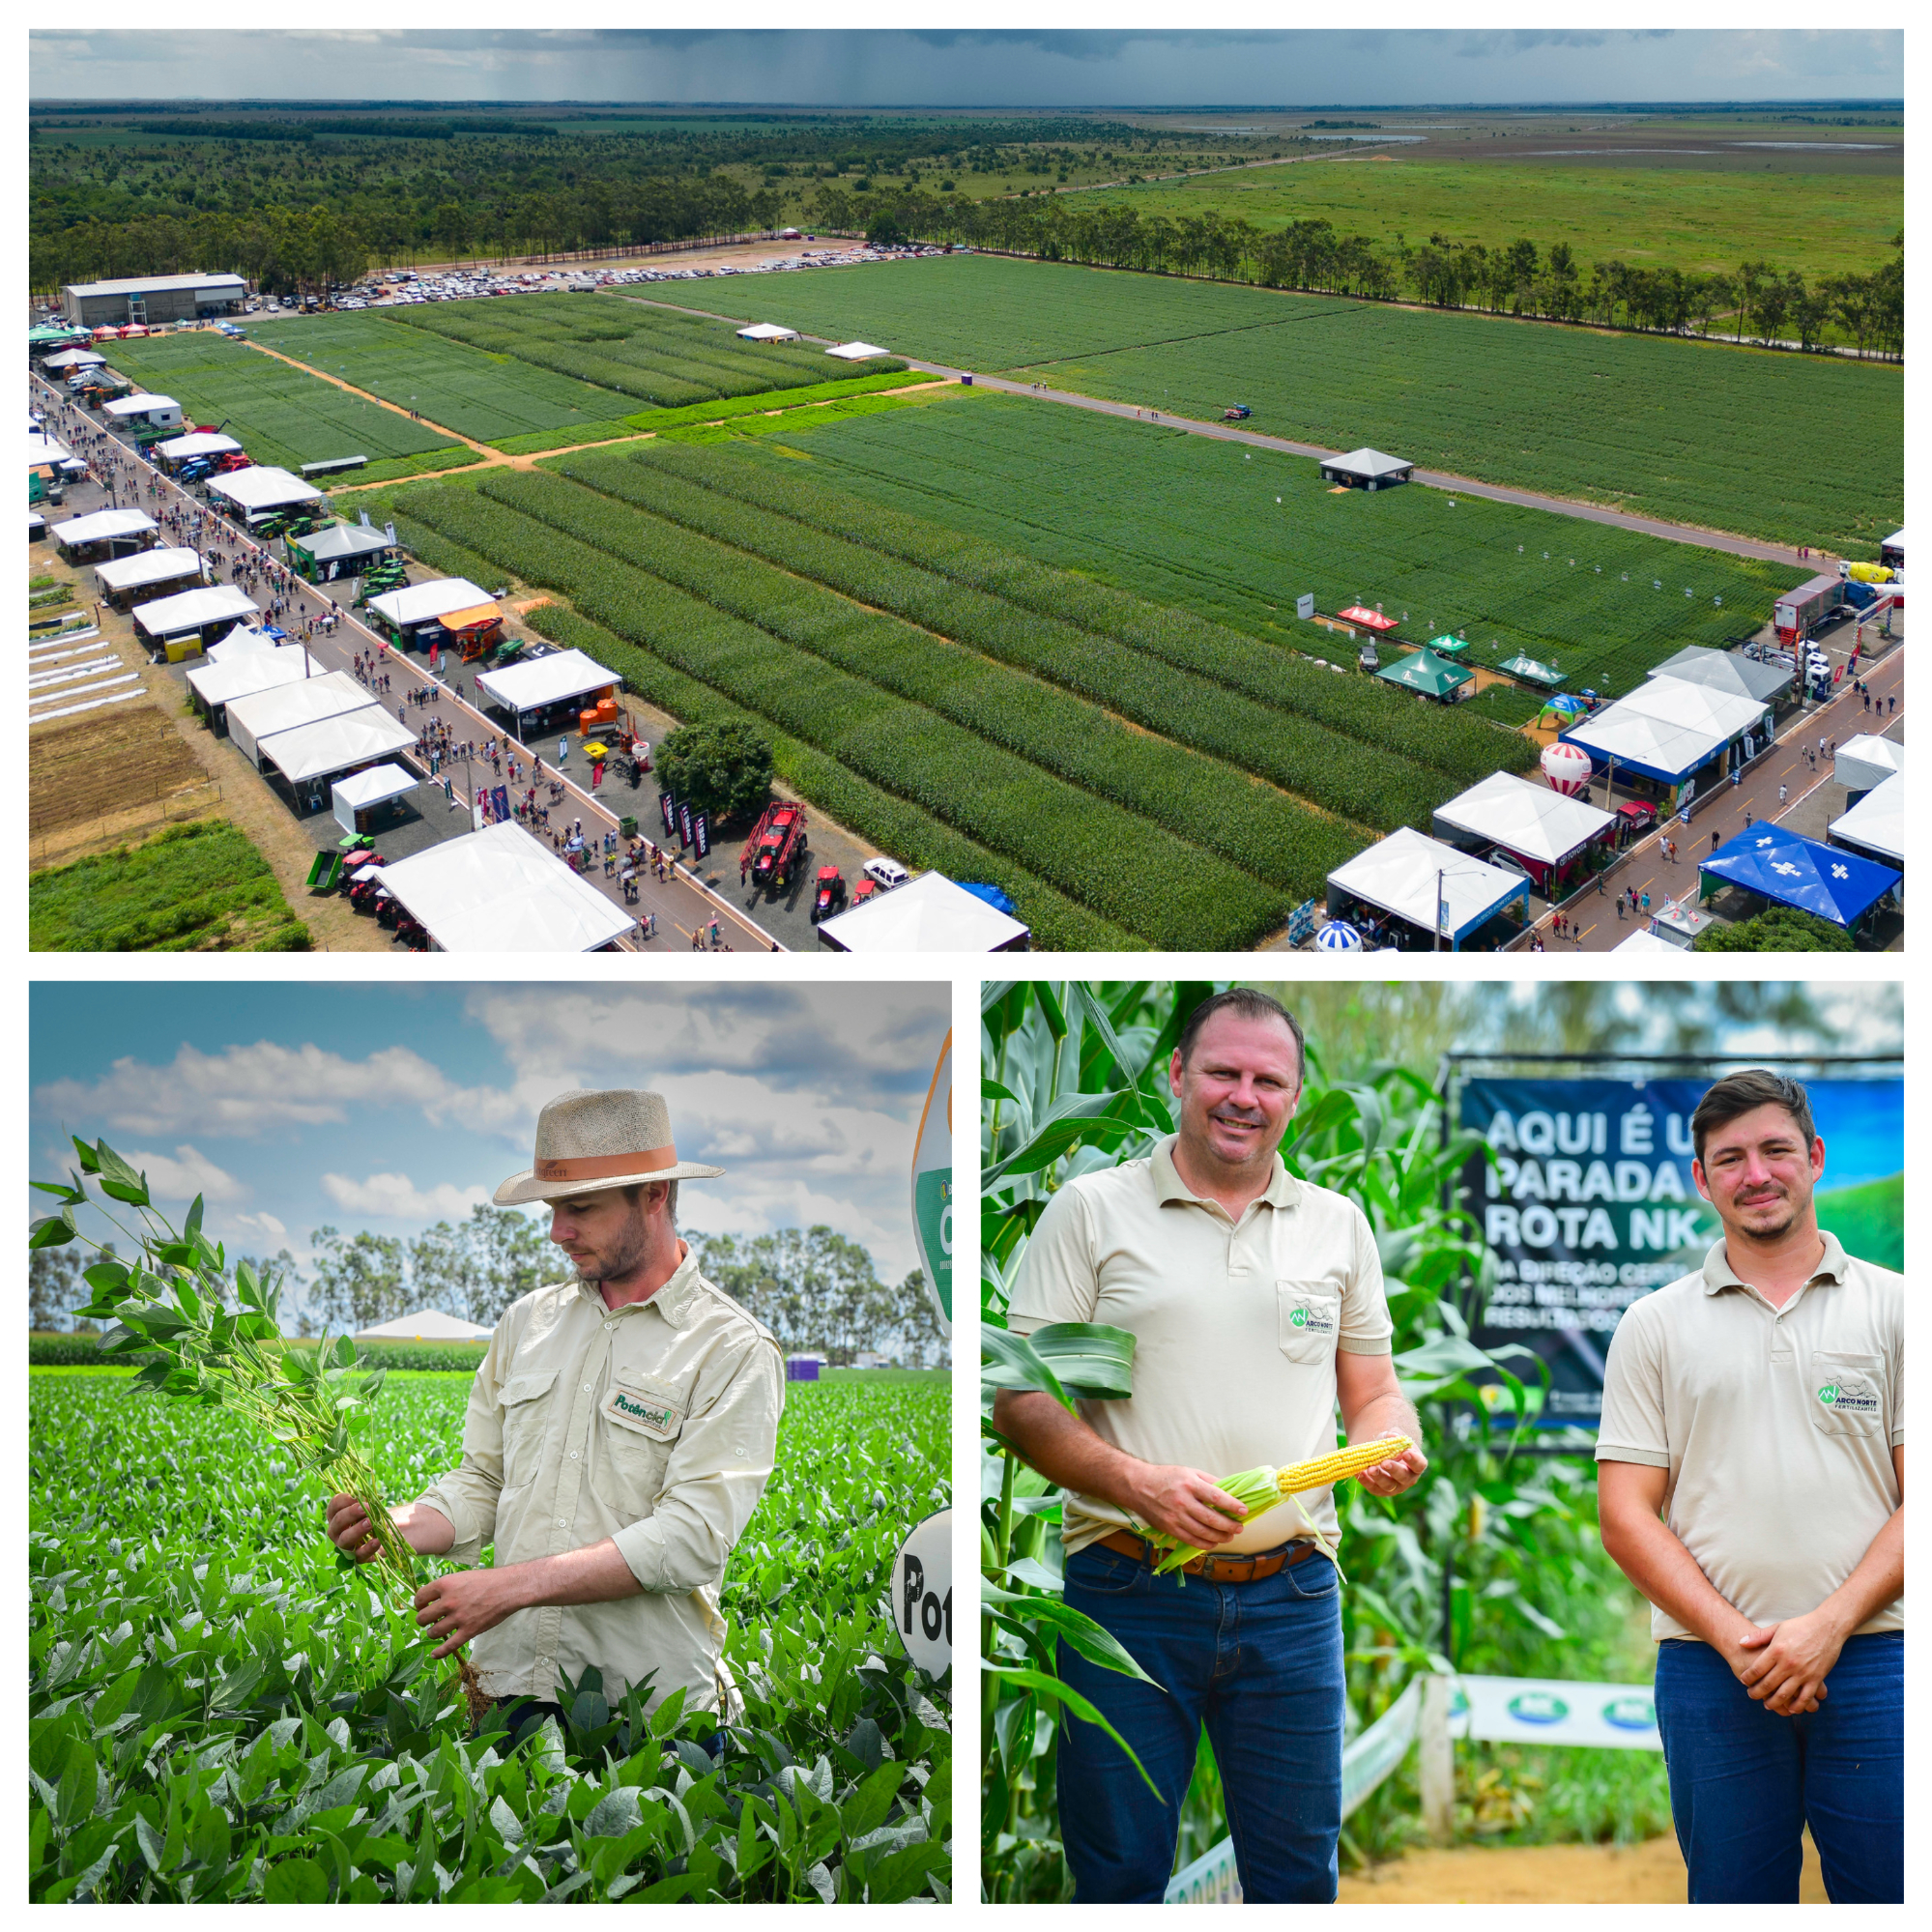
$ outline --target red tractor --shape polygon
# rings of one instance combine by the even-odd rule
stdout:
[[[823,866],[819,869],[814,908],[811,915],[813,923],[817,923],[834,914],[846,904],[847,886],[842,875],[835,866]]]
[[[787,801],[775,801],[766,807],[741,855],[741,874],[748,872],[754,883],[761,889],[782,894],[805,858],[807,845],[806,817],[803,805]]]

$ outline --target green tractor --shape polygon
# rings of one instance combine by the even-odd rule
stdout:
[[[371,598],[404,587],[407,581],[405,565],[398,562],[386,562],[375,565],[362,574],[360,581],[359,602],[366,602]]]

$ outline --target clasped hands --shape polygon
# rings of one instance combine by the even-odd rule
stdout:
[[[1740,1655],[1731,1659],[1733,1671],[1753,1699],[1774,1714],[1787,1716],[1815,1712],[1827,1693],[1826,1679],[1839,1657],[1846,1632],[1823,1609],[1750,1630],[1735,1641]]]

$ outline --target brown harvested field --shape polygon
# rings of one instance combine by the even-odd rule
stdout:
[[[29,828],[35,865],[61,863],[88,849],[122,843],[159,825],[196,817],[219,807],[220,791],[169,719],[152,705],[137,703],[35,732],[30,765]]]

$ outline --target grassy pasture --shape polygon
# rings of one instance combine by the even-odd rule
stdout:
[[[1724,531],[1868,557],[1903,515],[1903,381],[1897,367],[1727,347],[1020,260],[959,255],[794,277],[787,286],[787,320],[816,333],[858,333],[900,351],[1201,418],[1235,401],[1253,406],[1252,429],[1344,450],[1368,443],[1433,468]]]
[[[1402,634],[1420,640],[1431,627],[1467,636],[1475,663],[1497,663],[1523,649],[1571,673],[1572,685],[1620,694],[1641,680],[1650,667],[1690,644],[1718,648],[1764,622],[1776,593],[1802,577],[1793,569],[1413,485],[1386,492],[1332,494],[1312,461],[999,394],[963,391],[923,409],[844,426],[836,436],[781,435],[793,460],[746,452],[740,459],[969,534],[1249,633],[1331,657],[1346,648],[1294,619],[1295,596],[1310,591],[1323,612],[1363,601],[1407,619]]]
[[[109,363],[148,389],[176,397],[189,419],[212,426],[222,422],[256,463],[298,471],[303,463],[360,453],[372,459],[368,467],[333,480],[367,482],[475,460],[472,452],[434,430],[212,332],[198,331],[108,345]]]

